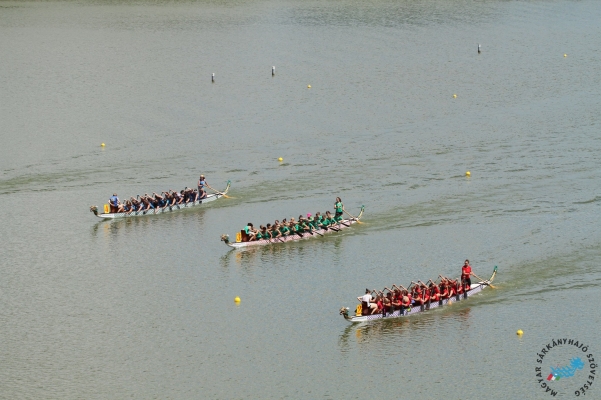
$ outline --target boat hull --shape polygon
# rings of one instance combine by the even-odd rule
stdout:
[[[98,218],[105,219],[116,219],[138,217],[148,215],[156,215],[165,213],[169,213],[181,210],[197,207],[203,204],[217,200],[227,194],[230,187],[230,182],[228,181],[226,189],[221,193],[210,194],[206,197],[198,201],[185,203],[178,205],[170,206],[155,210],[156,209],[151,209],[143,211],[136,211],[125,213],[102,213],[95,214]]]
[[[495,266],[492,276],[487,280],[472,284],[467,294],[456,295],[449,299],[445,299],[441,301],[422,306],[413,306],[408,310],[398,310],[385,315],[379,314],[356,316],[348,316],[344,314],[343,315],[346,320],[352,323],[358,323],[384,319],[401,318],[422,313],[454,303],[464,300],[480,292],[490,285],[496,275],[497,267]]]

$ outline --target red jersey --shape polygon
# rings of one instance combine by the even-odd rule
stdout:
[[[467,265],[462,267],[462,278],[466,279],[469,278],[472,271],[471,268],[471,266]]]

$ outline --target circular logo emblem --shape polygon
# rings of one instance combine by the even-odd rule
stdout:
[[[566,338],[552,340],[537,353],[537,364],[535,368],[536,380],[541,389],[552,397],[577,397],[588,394],[594,383],[598,364],[593,354],[589,352],[589,346],[577,340]]]

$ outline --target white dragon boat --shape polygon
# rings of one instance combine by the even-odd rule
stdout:
[[[362,216],[364,211],[364,207],[362,204],[360,212],[357,216],[348,219],[342,220],[327,229],[318,229],[311,232],[304,232],[302,235],[294,234],[277,238],[264,239],[253,241],[244,241],[245,235],[243,230],[236,234],[236,242],[229,242],[229,235],[225,234],[221,236],[221,240],[227,245],[232,248],[238,249],[243,248],[257,246],[261,246],[278,243],[282,243],[294,241],[298,241],[304,239],[319,237],[345,229],[358,222]]]
[[[94,215],[102,219],[111,219],[137,217],[147,215],[154,215],[173,212],[196,207],[209,202],[217,200],[227,194],[232,183],[228,180],[226,188],[223,192],[209,194],[204,198],[193,202],[183,203],[182,204],[164,207],[160,209],[151,209],[143,211],[135,211],[116,213],[110,213],[108,204],[104,204],[104,213],[99,213],[97,206],[91,206],[90,211],[94,213]]]
[[[360,310],[361,309],[360,304],[356,309],[356,315],[352,316],[349,316],[349,307],[342,307],[339,312],[348,322],[355,323],[385,319],[400,318],[422,313],[454,303],[464,300],[480,292],[491,284],[497,272],[497,266],[495,266],[491,277],[487,280],[481,281],[477,283],[472,283],[469,290],[464,293],[456,295],[450,298],[434,302],[429,302],[423,305],[413,306],[403,310],[397,310],[391,313],[383,314],[361,315]]]

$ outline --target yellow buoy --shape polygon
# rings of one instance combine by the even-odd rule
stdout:
[[[239,303],[241,300],[237,295],[234,300],[236,303]]]
[[[277,159],[279,160],[278,161],[282,162],[283,160],[283,158],[281,157]]]
[[[457,95],[455,94],[453,94],[453,98],[457,98]]]
[[[105,147],[105,143],[101,143],[101,147]]]
[[[524,332],[520,329],[515,333],[519,336],[521,336],[523,333]]]
[[[567,57],[567,54],[564,54],[564,57]]]
[[[470,171],[466,171],[465,175],[467,176],[471,176],[471,175]]]
[[[311,88],[311,85],[308,85],[307,88]]]

